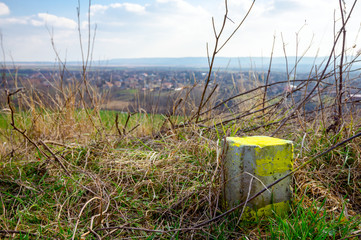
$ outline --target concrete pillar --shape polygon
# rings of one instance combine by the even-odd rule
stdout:
[[[284,176],[292,170],[293,162],[293,145],[291,141],[265,136],[255,136],[251,137],[230,137],[226,138],[227,151],[224,164],[224,180],[223,199],[224,206],[228,209],[236,206],[258,192],[271,183]],[[247,204],[246,210],[243,216],[270,216],[273,210],[280,214],[288,212],[288,203],[291,199],[291,192],[290,188],[291,178],[289,177],[274,186]]]

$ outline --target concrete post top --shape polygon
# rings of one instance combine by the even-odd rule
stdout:
[[[226,138],[227,142],[229,142],[233,145],[237,147],[242,146],[240,145],[253,146],[257,146],[261,148],[269,146],[279,145],[292,144],[292,141],[272,137],[264,136],[250,136],[246,137],[228,137]]]

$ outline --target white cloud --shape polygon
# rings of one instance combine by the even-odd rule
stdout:
[[[93,5],[91,5],[90,10],[90,14],[93,15],[97,13],[104,13],[109,7],[109,6],[97,4]]]
[[[10,24],[24,24],[22,25],[28,24],[28,18],[0,18],[0,23],[1,25]]]
[[[194,6],[191,4],[185,1],[181,0],[177,0],[175,1],[179,11],[189,14],[200,15],[208,14],[207,13],[201,6]]]
[[[91,6],[91,15],[96,15],[94,14],[98,13],[102,14],[109,9],[111,9],[124,8],[126,11],[139,14],[143,14],[146,13],[146,6],[148,5],[143,6],[138,4],[130,3],[112,3],[114,4],[104,5],[96,4]]]
[[[211,14],[205,9],[203,5],[184,0],[159,0],[155,3],[140,6],[135,4],[117,3],[102,6],[94,9],[107,9],[106,13],[95,17],[98,27],[96,43],[95,55],[98,53],[96,49],[102,49],[102,54],[111,57],[152,57],[150,56],[167,57],[184,55],[191,56],[201,56],[206,54],[205,45],[212,33],[211,20]],[[121,10],[133,13],[145,13],[143,14],[119,14],[117,10]],[[198,47],[193,48],[194,44]]]
[[[34,26],[44,26],[46,25],[54,27],[69,29],[74,29],[77,27],[77,23],[73,20],[68,18],[62,17],[58,17],[58,16],[46,13],[38,13],[37,15],[38,19],[33,19],[29,22]]]
[[[146,12],[145,10],[145,6],[140,5],[138,4],[128,3],[124,3],[123,5],[125,9],[129,12],[138,13],[138,14],[142,14]]]
[[[143,18],[134,19],[131,25],[134,23],[135,28],[128,26],[132,33],[122,37],[129,39],[128,43],[117,47],[120,54],[132,55],[138,57],[145,56],[149,57],[154,56],[166,57],[186,55],[187,56],[201,56],[206,54],[205,45],[211,32],[211,14],[203,8],[203,6],[182,0],[158,0],[158,4],[150,6],[147,10],[148,14]],[[146,41],[138,42],[146,36]],[[123,48],[122,46],[128,46]]]
[[[161,3],[160,8],[163,9],[161,16],[159,16],[161,19],[163,15],[166,18],[174,16],[176,17],[177,16],[182,18],[187,19],[191,17],[197,18],[190,21],[195,22],[200,18],[205,17],[209,18],[212,16],[205,9],[203,6],[199,5],[195,5],[184,0],[157,0],[157,3]],[[177,24],[185,24],[184,22],[180,22]],[[157,15],[157,12],[155,12],[155,15]]]
[[[46,24],[42,21],[31,19],[33,20],[30,20],[31,25],[36,26],[36,27],[45,25]]]
[[[0,16],[4,15],[8,15],[10,13],[10,9],[8,7],[5,3],[0,2]]]
[[[77,23],[73,20],[68,18],[58,16],[46,13],[38,13],[37,15],[18,17],[16,17],[0,18],[0,23],[4,28],[6,25],[10,25],[17,24],[26,25],[28,24],[37,27],[43,26],[56,27],[62,29],[74,29],[77,27]]]

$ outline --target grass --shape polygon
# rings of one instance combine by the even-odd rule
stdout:
[[[8,118],[7,120],[7,115],[5,114],[0,114],[0,127],[1,129],[5,129],[9,127],[8,122],[9,124]]]
[[[155,128],[154,131],[159,130],[159,129],[166,118],[164,115],[158,114],[140,113],[136,113],[132,114],[132,112],[127,125],[129,131],[130,130],[139,124],[149,129]],[[104,126],[109,130],[115,127],[115,122],[116,116],[118,113],[119,117],[119,125],[124,126],[125,126],[129,113],[126,113],[117,111],[105,110],[101,110],[100,112],[100,116]]]
[[[22,113],[16,114],[15,113],[14,117],[18,123],[22,127],[27,128],[29,127],[31,123],[31,119],[30,112],[22,111],[20,112]],[[7,113],[0,113],[0,129],[10,129],[11,127],[10,123],[11,121],[11,116],[9,112],[5,112]]]
[[[52,112],[42,111],[40,118],[35,114],[20,114],[18,119],[28,128],[32,138],[41,138],[45,136],[35,134],[31,128],[40,128],[47,133],[55,122],[47,120],[61,116],[76,124],[71,133],[62,139],[60,134],[48,134],[47,145],[61,160],[71,174],[69,177],[54,159],[45,157],[32,146],[25,145],[20,135],[15,138],[11,148],[5,147],[1,155],[0,168],[2,175],[0,179],[0,228],[28,232],[41,237],[61,239],[69,239],[74,235],[78,240],[82,236],[89,238],[95,237],[94,233],[89,232],[89,226],[96,230],[98,235],[111,238],[152,239],[188,239],[192,236],[197,239],[297,239],[336,239],[347,236],[359,228],[360,220],[357,216],[358,197],[349,195],[360,186],[355,178],[359,164],[359,149],[356,142],[322,158],[295,175],[295,203],[290,214],[285,218],[276,215],[251,222],[245,221],[238,222],[238,215],[232,215],[197,231],[183,232],[166,232],[173,229],[187,227],[211,218],[222,212],[218,204],[221,182],[217,160],[220,150],[217,141],[227,132],[236,136],[238,127],[233,124],[224,127],[221,131],[200,135],[194,130],[182,129],[154,138],[142,131],[161,119],[160,115],[137,114],[131,117],[129,128],[139,123],[139,129],[124,137],[118,136],[114,125],[116,112],[108,111],[100,111],[101,121],[97,121],[97,113],[90,111],[76,110],[70,115],[57,115]],[[310,135],[304,139],[302,158],[296,158],[296,166],[315,153],[333,144],[336,138],[327,138],[321,129],[310,129]],[[332,170],[339,169],[332,181],[324,182],[317,178],[329,173],[330,169],[325,169],[324,163],[329,163]],[[291,134],[296,146],[296,155],[300,153],[302,137],[302,131]],[[101,137],[97,133],[99,127],[89,127],[90,118],[97,124],[103,124],[105,134]],[[12,234],[13,239],[30,239],[28,235]],[[125,226],[125,229],[99,230],[110,226]],[[128,114],[120,114],[120,123],[124,126]],[[165,232],[150,232],[141,229],[160,229]],[[8,138],[6,128],[1,130]],[[64,128],[54,128],[62,132]],[[54,141],[51,137],[58,136]],[[256,131],[252,135],[261,133]],[[339,197],[336,193],[343,193]]]
[[[310,208],[304,208],[302,205],[302,200],[301,202],[296,203],[290,215],[285,218],[284,217],[276,216],[273,218],[269,218],[269,223],[270,239],[339,239],[348,236],[350,232],[355,231],[361,223],[360,220],[354,217],[346,217],[342,211],[340,215],[336,215],[332,213],[328,213],[324,207],[325,201],[321,202],[313,202]]]
[[[181,214],[187,211],[186,206],[196,208],[205,204],[201,200],[208,188],[208,180],[210,173],[208,164],[213,154],[199,148],[198,158],[191,152],[160,141],[155,145],[153,143],[136,141],[117,145],[113,151],[105,151],[100,155],[96,148],[75,148],[70,150],[65,148],[56,148],[68,163],[76,167],[81,166],[89,173],[95,174],[96,180],[82,172],[73,173],[73,179],[68,178],[57,171],[56,166],[49,166],[47,171],[38,170],[42,160],[35,158],[24,166],[19,155],[9,163],[2,162],[1,168],[4,175],[1,192],[6,211],[1,212],[3,229],[16,229],[29,230],[34,226],[39,225],[44,226],[43,233],[48,236],[67,239],[71,236],[78,212],[74,210],[84,205],[90,193],[75,182],[78,181],[95,191],[104,192],[104,201],[111,197],[112,201],[104,220],[112,220],[113,224],[123,224],[131,220],[133,227],[146,226],[152,228],[164,226],[171,228],[177,225],[179,220],[174,214]],[[84,227],[89,223],[87,219],[91,216],[91,212],[97,212],[96,208],[99,208],[99,202],[95,201],[86,206],[86,213],[80,217],[80,228],[76,235],[84,233]],[[177,175],[177,171],[188,172],[183,178]],[[126,236],[130,233],[119,232],[118,237]],[[20,170],[15,176],[12,172],[20,166]],[[53,222],[57,222],[55,229],[50,226]],[[164,223],[164,219],[168,219],[169,223]],[[200,163],[199,156],[203,156]],[[17,225],[20,218],[21,224]],[[152,224],[147,223],[150,219]],[[87,156],[87,162],[84,161]]]

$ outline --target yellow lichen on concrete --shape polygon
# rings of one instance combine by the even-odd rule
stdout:
[[[255,150],[256,158],[256,162],[255,173],[260,176],[270,176],[276,173],[283,173],[292,170],[293,154],[293,146],[291,145],[287,146],[289,147],[285,146],[276,146],[272,148],[265,148],[261,149],[257,148]]]
[[[293,152],[293,146],[290,141],[277,138],[270,137],[264,136],[251,136],[249,137],[232,137],[228,138],[233,146],[237,147],[244,146],[255,146],[254,150],[255,154],[255,171],[256,175],[263,176],[270,176],[276,173],[281,173],[292,170]]]
[[[242,145],[254,146],[258,146],[262,148],[267,146],[280,145],[281,145],[289,143],[289,141],[281,139],[265,136],[251,136],[249,137],[229,137],[228,139],[232,141],[234,146],[238,147]]]
[[[288,212],[289,208],[289,203],[287,202],[281,202],[277,203],[271,204],[257,210],[257,216],[271,216],[273,212],[274,212],[279,215],[281,215],[287,212]]]
[[[272,216],[274,213],[280,216],[287,214],[289,210],[290,206],[288,201],[284,201],[286,202],[282,202],[266,205],[266,206],[259,209],[257,209],[257,211],[247,206],[242,217],[244,219],[255,220],[258,216],[258,218],[266,216]]]

